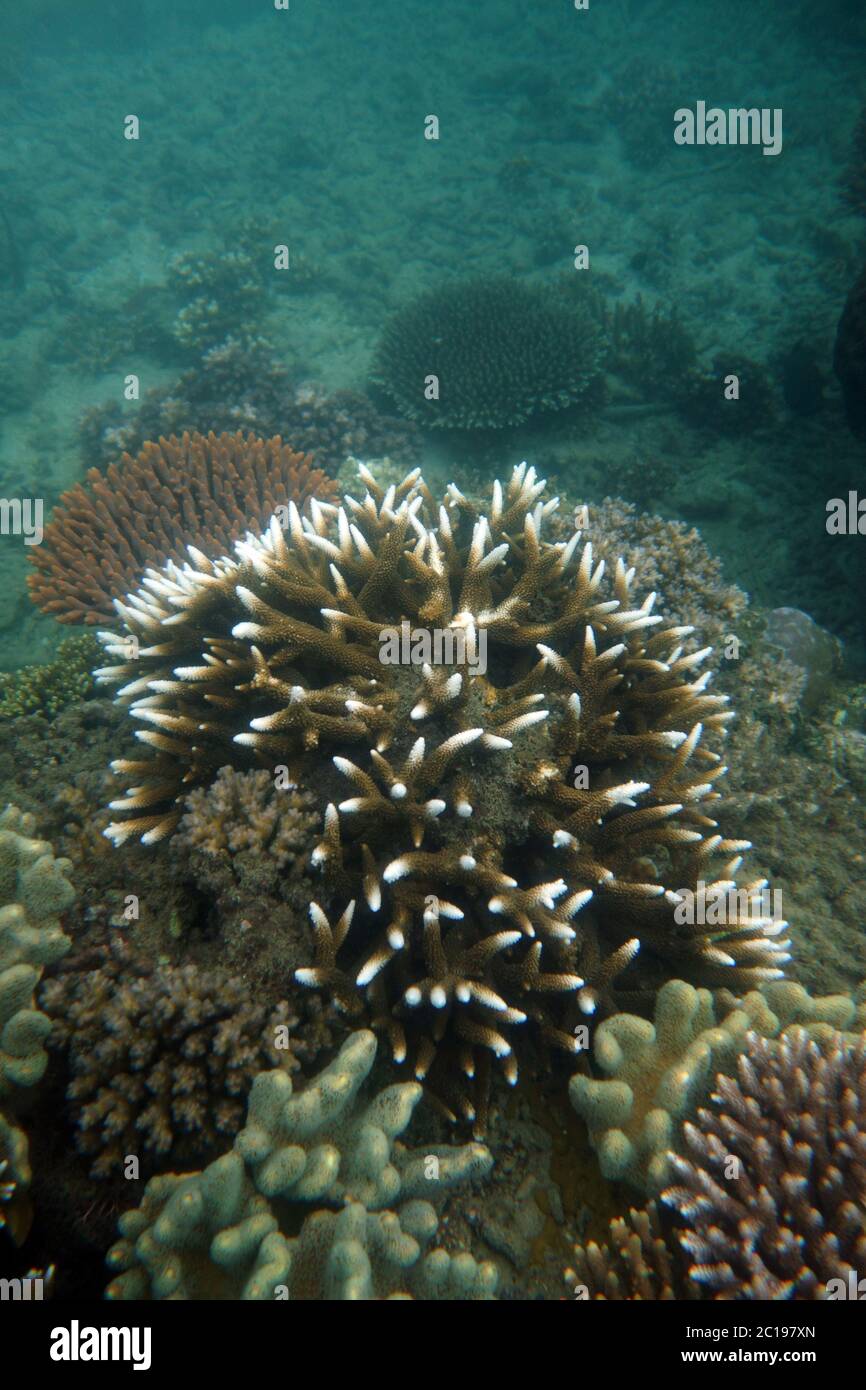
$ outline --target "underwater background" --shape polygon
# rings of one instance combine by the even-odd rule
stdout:
[[[748,12],[704,0],[340,5],[325,0],[0,2],[0,806],[0,1033],[0,1267],[50,1273],[54,1297],[294,1297],[824,1297],[829,1278],[866,1274],[864,894],[866,478],[866,12],[852,0],[763,0]],[[699,1189],[729,1096],[712,1100],[719,1071],[755,1098],[775,1149],[763,1173],[748,1135],[725,1250],[694,1262],[685,1192]],[[861,1095],[859,1150],[828,1198],[815,1154],[809,1196],[838,1252],[803,1251],[804,1214],[785,1207],[788,1115],[777,1108],[777,1081],[834,1134],[844,1126],[844,1088]],[[373,630],[407,619],[490,631],[490,666],[448,687],[417,669],[372,675]],[[698,105],[782,112],[782,146],[676,143],[674,112]],[[684,933],[672,915],[678,893],[737,876],[749,887],[747,918]],[[300,511],[280,523],[295,559],[250,542],[240,578],[211,564],[293,502]],[[738,1246],[760,1177],[778,1202],[759,1257]],[[162,580],[129,606],[148,569],[187,560],[200,578]],[[619,1265],[617,1223],[634,1207],[639,1259]],[[764,883],[781,897],[786,926],[754,911]],[[206,1216],[186,1230],[177,1197],[193,1192]],[[27,499],[44,507],[44,536],[26,538]],[[608,674],[594,667],[585,632],[593,623]]]

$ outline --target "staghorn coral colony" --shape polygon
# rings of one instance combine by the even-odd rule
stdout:
[[[98,672],[138,722],[149,757],[117,760],[113,770],[134,783],[111,807],[122,815],[104,833],[118,845],[134,836],[152,845],[173,832],[191,788],[210,785],[225,761],[287,768],[301,785],[320,789],[322,835],[311,856],[321,883],[310,909],[316,943],[315,960],[296,974],[301,983],[326,990],[343,1011],[386,1035],[394,1059],[428,1082],[451,1114],[483,1126],[491,1066],[515,1082],[519,1033],[530,1025],[555,1049],[578,1051],[577,1029],[679,974],[698,982],[741,988],[777,978],[788,956],[785,924],[754,911],[764,881],[744,885],[742,915],[720,929],[677,926],[678,889],[732,880],[749,845],[722,836],[712,815],[721,755],[709,745],[730,718],[725,697],[709,694],[704,651],[686,651],[690,629],[662,622],[650,594],[638,605],[621,562],[609,580],[576,531],[568,541],[546,541],[544,525],[557,506],[531,468],[521,464],[481,512],[452,485],[438,505],[417,470],[385,492],[365,468],[366,497],[336,506],[314,503],[309,520],[292,508],[287,535],[278,525],[237,545],[234,556],[212,561],[196,550],[187,564],[150,572],[140,591],[117,604],[124,631],[101,634],[109,655],[134,658]],[[412,624],[436,629],[461,645],[450,674],[423,657],[391,665],[382,634],[411,642]]]

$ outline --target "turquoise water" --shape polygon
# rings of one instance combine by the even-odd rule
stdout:
[[[322,0],[122,3],[0,0],[0,672],[5,751],[2,797],[35,814],[38,831],[72,860],[79,901],[67,923],[83,975],[145,860],[118,848],[108,867],[86,833],[118,790],[101,774],[110,757],[129,756],[126,724],[106,725],[109,695],[86,675],[103,658],[78,656],[80,686],[48,705],[30,665],[48,666],[63,639],[117,622],[110,609],[168,557],[162,531],[209,549],[177,500],[157,524],[139,496],[122,546],[104,513],[60,547],[46,527],[63,494],[87,477],[88,495],[117,485],[109,470],[162,435],[242,429],[312,454],[328,496],[360,490],[354,459],[381,466],[387,484],[419,465],[437,498],[449,482],[474,498],[526,459],[561,497],[563,516],[586,504],[639,559],[640,583],[675,586],[661,606],[676,618],[706,615],[717,652],[731,636],[746,644],[748,679],[721,665],[720,685],[744,711],[734,780],[736,833],[767,845],[760,870],[780,878],[804,921],[792,976],[815,993],[854,993],[866,972],[859,884],[864,774],[864,432],[863,276],[866,161],[862,76],[866,23],[861,3],[763,0],[754,14],[700,0],[596,0],[529,6],[508,0],[355,6]],[[187,893],[187,866],[162,857],[150,960],[212,964],[223,891]],[[38,1215],[28,1258],[98,1297],[106,1233],[125,1200],[111,1188],[109,1216],[91,1242],[63,1220]],[[45,1126],[45,1095],[62,1098],[69,1062],[58,1042],[33,1113],[34,1148],[79,1204],[104,1200],[84,1161],[60,1159]],[[511,1283],[512,1297],[559,1296],[523,1268]],[[103,608],[79,586],[104,557]],[[601,1221],[624,1207],[617,1194],[584,1201]],[[266,515],[241,516],[233,534],[264,529]],[[48,573],[37,608],[33,574]],[[698,550],[680,553],[693,526]],[[35,551],[58,556],[44,572]]]

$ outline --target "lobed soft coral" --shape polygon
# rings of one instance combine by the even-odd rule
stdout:
[[[247,1121],[232,1150],[200,1173],[152,1178],[140,1207],[120,1218],[121,1240],[109,1251],[108,1263],[117,1275],[106,1292],[111,1299],[358,1299],[417,1296],[424,1298],[491,1298],[498,1278],[494,1266],[477,1262],[467,1253],[427,1248],[439,1225],[435,1205],[450,1186],[486,1176],[493,1159],[481,1144],[416,1151],[399,1142],[422,1092],[414,1083],[388,1087],[367,1101],[360,1096],[376,1056],[376,1038],[367,1030],[351,1034],[332,1063],[297,1094],[285,1071],[260,1072],[251,1091]]]

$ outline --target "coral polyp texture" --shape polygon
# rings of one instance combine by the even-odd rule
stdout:
[[[103,1177],[122,1168],[126,1154],[137,1153],[146,1167],[170,1152],[180,1160],[208,1158],[232,1140],[242,1121],[246,1097],[254,1077],[263,1066],[291,1061],[291,1053],[278,1047],[290,1013],[284,1001],[271,1007],[250,999],[247,983],[216,968],[138,964],[122,943],[114,941],[110,958],[98,969],[60,975],[44,984],[39,1001],[53,1022],[51,1047],[67,1053],[71,1079],[67,1092],[80,1152],[93,1157],[92,1176]]]
[[[793,1028],[778,1042],[751,1036],[747,1052],[739,1060],[736,1078],[718,1075],[711,1109],[698,1111],[697,1124],[684,1127],[691,1158],[672,1156],[675,1184],[664,1192],[663,1201],[678,1214],[686,1228],[679,1238],[689,1264],[688,1279],[718,1299],[796,1300],[857,1297],[858,1282],[866,1276],[866,1039],[836,1034],[818,1044],[802,1029]]]
[[[264,858],[278,870],[299,868],[309,855],[309,846],[321,819],[315,812],[316,800],[312,793],[289,782],[278,790],[270,773],[263,768],[244,772],[227,766],[220,769],[211,787],[197,787],[186,800],[185,811],[179,827],[178,841],[191,850],[200,850],[210,855],[252,853]]]
[[[788,956],[783,924],[756,909],[763,881],[744,885],[720,925],[678,920],[683,894],[700,880],[722,892],[733,887],[746,842],[725,839],[712,816],[721,764],[716,742],[732,715],[701,669],[710,649],[691,650],[691,630],[653,615],[654,594],[637,603],[621,561],[609,576],[578,534],[548,543],[544,532],[558,502],[524,463],[481,510],[451,484],[438,504],[417,471],[385,492],[362,464],[366,495],[338,506],[313,504],[308,520],[291,507],[287,533],[276,524],[216,562],[195,552],[186,565],[151,573],[138,593],[117,604],[124,630],[100,636],[118,663],[98,672],[141,724],[142,759],[117,761],[114,770],[132,783],[106,833],[118,845],[135,836],[150,844],[172,833],[191,790],[211,784],[222,766],[285,768],[299,786],[318,795],[324,826],[311,858],[320,883],[311,909],[316,959],[297,974],[301,983],[328,991],[341,1009],[387,1036],[396,1061],[408,1060],[455,1114],[477,1118],[492,1063],[516,1080],[516,1038],[530,1024],[546,1042],[573,1054],[580,1047],[575,1029],[678,976],[698,984],[745,989],[780,976]]]
[[[440,1224],[434,1204],[450,1186],[486,1176],[493,1159],[481,1144],[413,1150],[399,1142],[422,1092],[416,1083],[393,1085],[366,1100],[359,1095],[374,1062],[378,1044],[370,1031],[352,1033],[333,1062],[297,1095],[286,1071],[261,1072],[253,1084],[246,1123],[230,1152],[199,1173],[152,1178],[140,1207],[120,1218],[121,1241],[109,1252],[108,1265],[118,1273],[108,1289],[109,1299],[263,1299],[489,1298],[495,1295],[498,1274],[490,1263],[477,1263],[468,1252],[427,1249]]]
[[[126,454],[103,473],[91,468],[84,479],[62,495],[45,530],[43,544],[30,548],[33,570],[27,578],[31,596],[38,607],[63,622],[97,624],[113,616],[113,601],[140,582],[147,568],[184,559],[189,543],[217,557],[249,529],[258,530],[291,501],[303,509],[314,496],[324,501],[335,496],[335,484],[306,456],[292,451],[278,435],[265,441],[252,434],[185,434],[145,443],[137,457]]]
[[[600,373],[602,358],[601,334],[594,316],[578,302],[566,302],[553,289],[499,277],[447,284],[426,292],[390,319],[384,330],[373,365],[372,379],[403,415],[427,427],[458,429],[512,427],[535,415],[572,407],[586,398]]]

